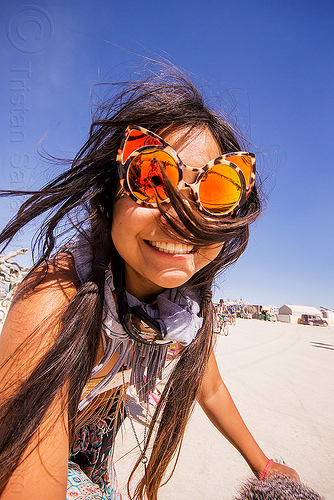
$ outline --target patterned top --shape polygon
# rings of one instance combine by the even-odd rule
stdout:
[[[121,403],[117,416],[116,411],[118,401],[116,396],[113,404],[108,414],[104,419],[100,419],[95,423],[85,425],[76,432],[71,449],[68,474],[67,500],[99,499],[102,500],[121,500],[121,495],[118,488],[116,473],[112,461],[112,455],[114,439],[118,429],[125,417],[125,409]]]

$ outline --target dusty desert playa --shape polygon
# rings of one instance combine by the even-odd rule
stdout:
[[[228,337],[217,337],[216,354],[222,375],[246,423],[265,452],[269,457],[284,460],[286,464],[295,468],[305,483],[329,500],[334,500],[334,326],[323,328],[292,324],[237,319],[237,326],[231,327]],[[160,491],[158,500],[232,500],[239,486],[251,473],[247,465],[239,454],[215,429],[197,404],[187,429],[179,461],[173,477]],[[123,498],[127,498],[124,487],[128,473],[137,456],[137,452],[131,450],[136,443],[128,418],[123,433],[118,434],[116,448],[116,466],[120,485],[123,489]],[[137,432],[142,432],[143,425],[136,424]],[[122,457],[125,449],[131,452]]]

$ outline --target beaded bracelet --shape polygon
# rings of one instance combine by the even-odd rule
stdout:
[[[264,478],[267,472],[270,465],[273,461],[273,459],[270,459],[267,463],[259,479],[259,480],[261,483]]]

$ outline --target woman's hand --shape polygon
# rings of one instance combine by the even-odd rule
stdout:
[[[273,461],[274,462],[271,462],[265,475],[265,477],[268,477],[277,474],[281,474],[285,475],[298,482],[301,482],[298,473],[293,469],[283,464],[277,463]]]

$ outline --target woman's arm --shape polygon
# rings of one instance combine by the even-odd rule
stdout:
[[[15,387],[31,373],[43,355],[53,344],[58,334],[60,313],[67,305],[76,292],[75,282],[76,278],[67,263],[63,261],[61,267],[54,268],[50,263],[47,276],[41,283],[42,269],[35,271],[22,285],[15,296],[0,337],[0,387],[2,403],[9,398]],[[66,496],[67,475],[69,448],[66,401],[66,389],[62,388],[47,411],[38,431],[33,435],[19,464],[10,478],[0,500],[24,500],[28,499],[41,500],[65,500]],[[9,358],[8,364],[2,364]]]
[[[219,371],[214,353],[212,351],[200,388],[197,399],[207,416],[216,427],[232,444],[242,455],[245,459],[254,473],[259,477],[266,466],[268,462],[268,458],[261,449],[246,426],[233,401],[231,396],[222,379]],[[294,479],[299,480],[298,474],[292,469],[283,465],[272,462],[268,469],[268,475],[276,471],[288,475]]]
[[[67,422],[67,414],[66,412],[59,416],[59,410],[62,404],[58,397],[50,410],[53,414],[48,420],[44,419],[39,431],[35,433],[27,448],[20,463],[10,478],[2,495],[0,500],[25,500],[29,499],[40,500],[66,500],[69,448]],[[44,439],[40,442],[38,442],[40,438]]]

